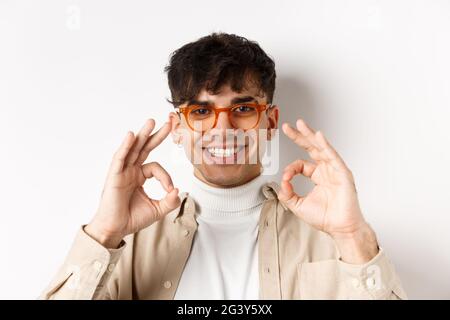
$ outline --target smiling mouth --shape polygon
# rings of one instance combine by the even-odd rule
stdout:
[[[242,146],[238,146],[229,148],[224,148],[208,147],[204,148],[212,157],[221,158],[233,156],[235,155],[242,150],[245,146],[243,144]]]

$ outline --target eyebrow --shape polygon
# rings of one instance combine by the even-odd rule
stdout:
[[[251,96],[244,96],[242,97],[238,97],[234,98],[231,100],[231,104],[244,103],[254,101],[256,102],[257,101],[255,97]],[[194,105],[207,106],[214,105],[214,103],[212,101],[208,100],[194,100],[196,99],[188,101],[188,105]]]

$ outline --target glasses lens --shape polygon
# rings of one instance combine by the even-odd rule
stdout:
[[[212,128],[214,124],[215,116],[214,110],[210,107],[206,106],[194,106],[188,116],[189,123],[191,127],[195,129],[195,131],[203,131],[208,130]]]
[[[243,104],[238,106],[233,107],[230,111],[230,122],[234,128],[239,128],[245,130],[252,128],[256,125],[258,121],[259,113],[257,107],[252,105],[247,105]]]

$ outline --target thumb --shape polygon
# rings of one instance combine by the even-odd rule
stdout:
[[[278,197],[279,201],[286,205],[294,214],[299,215],[300,211],[299,209],[304,198],[299,196],[294,192],[292,184],[288,181],[286,180],[282,180],[281,185],[281,189],[278,195]]]
[[[178,188],[174,188],[169,192],[168,192],[164,198],[159,201],[160,214],[164,215],[168,214],[171,211],[175,209],[180,205],[181,201],[178,195],[179,191],[179,189]]]

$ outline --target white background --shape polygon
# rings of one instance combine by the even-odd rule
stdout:
[[[275,100],[281,108],[281,121],[293,122],[301,116],[314,128],[322,130],[340,153],[355,175],[361,205],[367,219],[376,230],[381,244],[394,262],[410,298],[450,298],[450,110],[450,1],[286,1],[88,1],[36,1],[0,0],[0,242],[2,246],[0,258],[0,299],[36,298],[52,277],[63,260],[80,225],[89,221],[95,211],[111,156],[127,131],[139,129],[147,117],[154,117],[160,126],[172,108],[165,100],[169,95],[166,76],[163,71],[170,53],[182,45],[214,31],[235,33],[257,41],[276,61],[278,78]],[[190,165],[183,158],[169,138],[151,155],[171,172],[176,186],[183,187],[191,176]],[[281,136],[281,167],[305,154]],[[157,184],[149,183],[145,187],[153,196],[163,195]],[[309,186],[300,177],[296,182],[297,190],[305,191]],[[71,19],[78,10],[80,14],[80,24]]]

